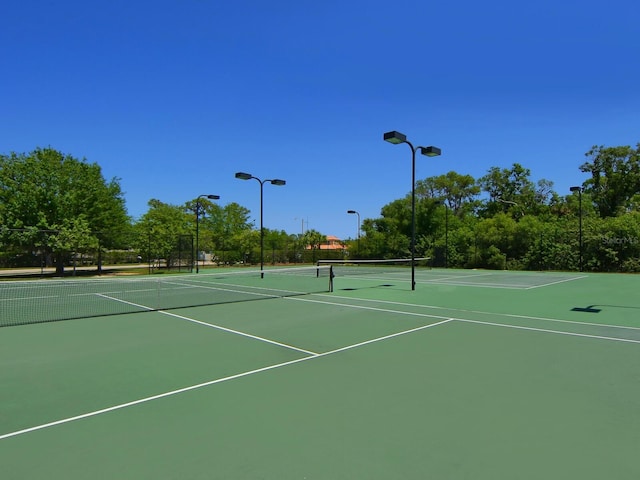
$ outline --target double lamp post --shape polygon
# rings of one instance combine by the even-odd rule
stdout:
[[[583,270],[583,239],[582,216],[583,218],[582,209],[582,194],[583,188],[580,186],[574,186],[570,187],[570,192],[578,192],[579,202],[579,271],[582,272]]]
[[[200,254],[199,245],[199,220],[202,208],[202,204],[200,202],[200,198],[205,198],[213,200],[221,199],[219,195],[207,194],[197,196],[195,207],[196,219],[196,255],[195,259],[196,267],[196,273],[199,273],[199,258]]]
[[[264,278],[263,268],[264,270],[264,239],[263,216],[263,185],[268,182],[277,186],[284,186],[287,181],[280,179],[265,179],[263,180],[248,173],[242,172],[236,172],[235,178],[243,180],[247,180],[254,179],[259,182],[260,186],[260,262],[261,278]]]
[[[420,151],[421,154],[429,157],[433,157],[441,155],[441,149],[437,147],[431,146],[424,147],[420,146],[415,147],[409,142],[404,134],[396,131],[391,131],[383,134],[383,140],[393,144],[398,144],[405,143],[410,147],[412,154],[412,176],[411,199],[411,290],[415,290],[415,239],[416,235],[415,214],[415,166],[416,152]]]

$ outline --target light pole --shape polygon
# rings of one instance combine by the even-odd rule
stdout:
[[[349,210],[348,209],[347,214],[356,214],[357,216],[358,223],[357,238],[357,247],[358,257],[360,253],[360,232],[361,228],[360,217],[360,213],[354,210]]]
[[[196,273],[199,273],[199,264],[198,260],[199,254],[199,221],[200,211],[202,207],[199,201],[201,197],[202,198],[206,198],[214,200],[220,199],[220,195],[205,194],[197,196],[195,207],[196,215],[196,256],[195,260],[196,264]]]
[[[415,203],[415,161],[416,151],[420,150],[421,154],[426,156],[433,157],[441,155],[441,149],[433,146],[423,147],[421,146],[415,147],[407,140],[405,135],[396,131],[384,133],[383,140],[393,144],[397,144],[406,143],[411,148],[412,154],[412,176],[411,199],[411,279],[411,289],[415,291]]]
[[[246,180],[254,179],[258,181],[260,185],[260,262],[261,278],[263,278],[264,260],[264,239],[263,216],[263,189],[264,183],[268,182],[277,186],[282,186],[286,184],[286,181],[281,179],[268,179],[262,180],[248,173],[242,172],[237,172],[234,177],[245,181]]]
[[[583,188],[580,186],[573,186],[569,188],[571,192],[578,192],[579,202],[579,256],[580,254],[579,263],[579,271],[582,272],[583,270],[583,244],[582,221],[582,194]]]
[[[441,200],[436,203],[442,205],[445,207],[445,268],[448,268],[448,218],[449,214],[448,213],[449,209],[447,204],[445,200]]]

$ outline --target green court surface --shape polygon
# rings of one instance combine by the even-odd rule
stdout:
[[[114,289],[100,298],[139,307],[141,313],[127,313],[0,328],[0,461],[3,479],[385,479],[640,479],[640,277],[631,275],[418,269],[416,290],[411,292],[408,271],[336,275],[333,292],[295,292],[300,282],[292,275],[286,288],[267,277],[249,283],[256,301],[224,301],[236,287],[206,285],[206,289],[226,289],[218,303],[165,310],[113,293],[132,289]],[[66,302],[59,298],[44,299],[36,290],[30,302],[14,304],[28,298],[22,289],[18,295],[2,295],[2,302],[13,302],[4,315],[27,316],[30,303],[54,303],[56,312]],[[202,282],[195,274],[178,281],[180,288]]]

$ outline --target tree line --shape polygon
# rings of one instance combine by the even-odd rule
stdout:
[[[573,186],[568,192],[555,192],[551,181],[544,179],[533,182],[530,170],[517,163],[508,168],[491,167],[484,176],[477,179],[453,171],[416,182],[416,254],[431,257],[434,265],[463,268],[517,269],[532,270],[567,270],[640,272],[640,143],[635,147],[594,147],[586,153],[587,159],[578,169],[591,175],[583,184]],[[383,206],[380,219],[365,219],[358,255],[363,258],[403,256],[410,252],[411,226],[410,195]]]
[[[532,181],[530,170],[515,162],[508,168],[492,167],[478,179],[454,171],[416,181],[416,255],[431,257],[434,266],[465,268],[613,271],[640,272],[640,146],[592,147],[579,170],[591,176],[570,192],[555,193],[551,180]],[[79,261],[92,263],[141,261],[190,266],[205,259],[219,265],[259,262],[260,232],[250,220],[250,210],[234,202],[222,206],[206,198],[197,198],[176,206],[151,198],[147,212],[135,221],[128,216],[118,177],[106,181],[99,166],[49,148],[38,148],[29,153],[0,155],[0,267],[53,265],[61,275],[66,267]],[[263,230],[265,263],[311,262],[321,258],[407,258],[411,251],[411,194],[382,206],[380,218],[363,219],[360,240],[346,239],[345,250],[334,252],[319,249],[327,237],[314,229],[298,235],[269,229]]]
[[[105,179],[98,164],[75,158],[51,148],[37,148],[30,153],[0,155],[0,267],[55,266],[57,274],[63,274],[66,267],[82,263],[94,264],[143,262],[160,266],[191,266],[206,254],[212,264],[258,263],[259,257],[260,233],[250,219],[250,211],[236,202],[221,206],[206,198],[196,198],[181,205],[172,205],[157,199],[149,199],[147,212],[135,221],[127,215],[124,196],[118,178]],[[290,235],[286,232],[264,229],[265,260],[275,263],[312,261],[317,246],[325,240],[325,236],[311,229],[303,235]],[[196,229],[199,233],[194,244]]]

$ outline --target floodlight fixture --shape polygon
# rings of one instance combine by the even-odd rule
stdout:
[[[433,146],[429,146],[427,147],[419,147],[422,155],[430,157],[440,156],[441,154],[441,149],[437,147]]]
[[[383,137],[384,141],[394,144],[406,143],[406,135],[396,131],[392,131],[384,133]]]

